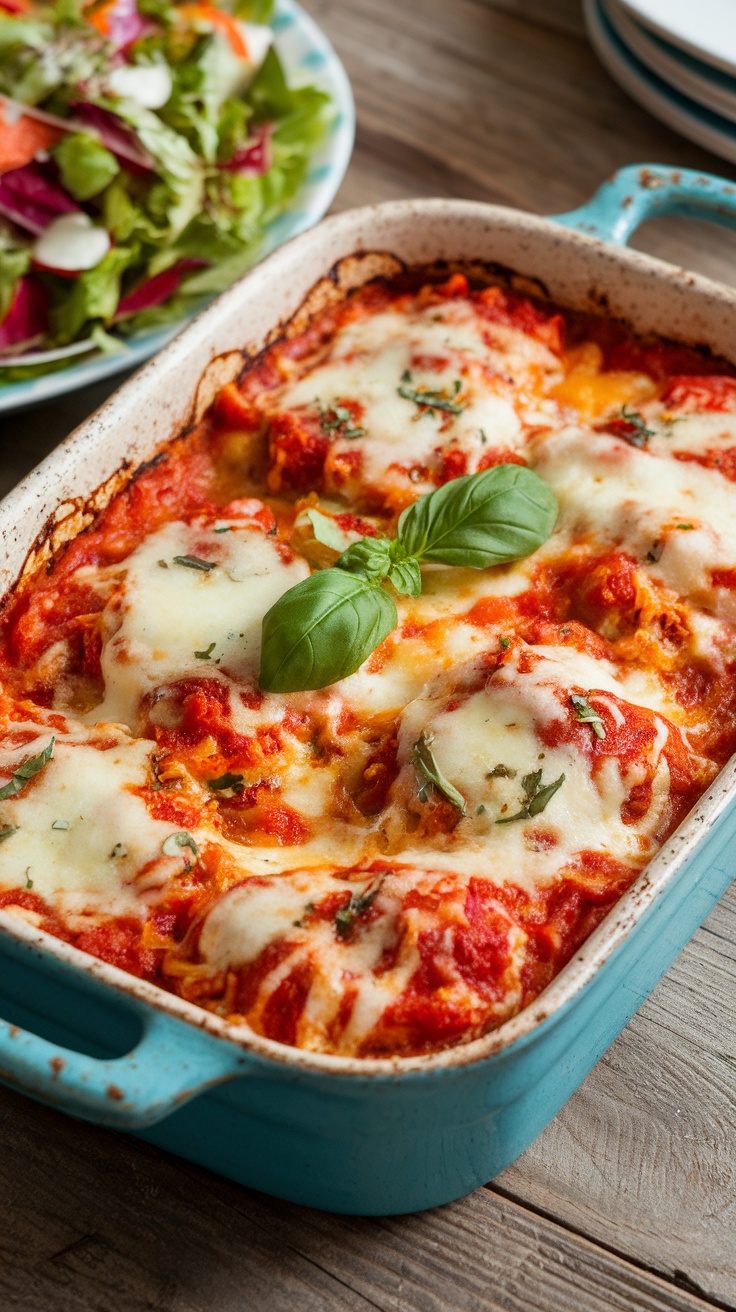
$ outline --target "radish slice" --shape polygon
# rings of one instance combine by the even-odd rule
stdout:
[[[33,249],[33,260],[47,269],[67,273],[83,272],[97,266],[110,249],[111,241],[106,229],[94,225],[86,213],[79,212],[63,215],[53,221],[36,240]]]
[[[241,173],[245,176],[254,177],[262,176],[270,169],[272,162],[271,135],[273,131],[273,124],[265,123],[254,129],[253,133],[249,141],[235,153],[227,163],[222,166],[225,170]]]
[[[58,184],[55,178],[55,171],[43,163],[34,162],[15,169],[7,171],[0,178],[0,214],[9,219],[15,224],[36,236],[44,231],[50,223],[60,215],[80,212],[78,206]]]
[[[132,101],[146,109],[156,110],[163,107],[170,98],[172,90],[172,77],[167,67],[161,64],[141,65],[120,65],[111,71],[107,79],[108,89],[115,95]]]
[[[11,348],[27,347],[34,343],[43,339],[48,329],[47,291],[40,281],[28,275],[24,275],[18,282],[10,309],[0,324],[0,366],[10,363],[1,353]]]
[[[178,288],[186,273],[207,266],[208,261],[192,258],[186,258],[180,260],[165,270],[145,281],[120,300],[115,316],[115,321],[164,303]]]

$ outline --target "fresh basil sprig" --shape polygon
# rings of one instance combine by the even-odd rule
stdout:
[[[259,687],[265,691],[283,693],[322,688],[353,673],[397,625],[398,615],[394,600],[384,585],[387,580],[401,595],[418,596],[421,590],[420,564],[427,562],[480,569],[528,556],[550,537],[557,517],[557,502],[551,489],[529,467],[506,464],[457,479],[419,499],[400,516],[395,539],[363,537],[344,550],[333,567],[313,574],[287,591],[263,617]]]

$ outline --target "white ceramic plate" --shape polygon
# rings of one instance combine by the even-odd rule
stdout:
[[[354,137],[355,117],[352,93],[346,73],[335,51],[319,27],[294,0],[277,0],[273,25],[276,36],[276,47],[289,82],[294,85],[310,83],[330,93],[333,110],[326,133],[313,156],[308,174],[289,208],[268,227],[259,254],[261,258],[298,233],[310,227],[324,215],[338,190],[351,156]],[[90,357],[61,371],[20,382],[0,384],[0,413],[21,409],[100,381],[107,377],[132,368],[155,353],[181,330],[195,312],[164,329],[129,338],[115,354]]]
[[[684,50],[728,73],[736,74],[736,6],[732,0],[622,0],[626,7],[635,17],[667,40],[679,46]]]
[[[736,78],[695,58],[678,47],[671,44],[633,19],[621,0],[602,0],[603,9],[619,37],[642,63],[676,90],[716,113],[736,123]]]
[[[589,37],[602,63],[625,90],[647,110],[671,127],[697,143],[736,164],[736,125],[677,91],[647,68],[619,38],[605,14],[598,0],[584,0],[584,11]]]

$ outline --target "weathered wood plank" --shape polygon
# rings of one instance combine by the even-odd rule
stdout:
[[[2,1090],[0,1094],[0,1158],[2,1162],[4,1223],[0,1235],[0,1305],[8,1312],[132,1312],[239,1312],[244,1307],[272,1312],[361,1312],[372,1307],[391,1312],[618,1312],[705,1312],[706,1304],[509,1201],[482,1190],[460,1202],[419,1216],[376,1220],[338,1218],[265,1199],[139,1143],[69,1120]]]

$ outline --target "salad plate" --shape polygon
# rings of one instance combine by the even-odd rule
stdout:
[[[270,23],[274,33],[274,46],[290,88],[308,85],[326,94],[323,131],[311,150],[308,167],[297,190],[286,207],[265,226],[249,263],[255,262],[319,220],[330,206],[349,163],[354,139],[355,115],[351,87],[341,61],[320,28],[295,0],[277,0]],[[208,302],[219,287],[193,301],[190,308],[176,318],[123,337],[103,334],[102,349],[91,356],[84,343],[74,343],[81,357],[60,370],[31,376],[13,375],[0,382],[0,414],[43,403],[134,367],[160,350]],[[40,352],[34,357],[38,364],[44,363]]]

